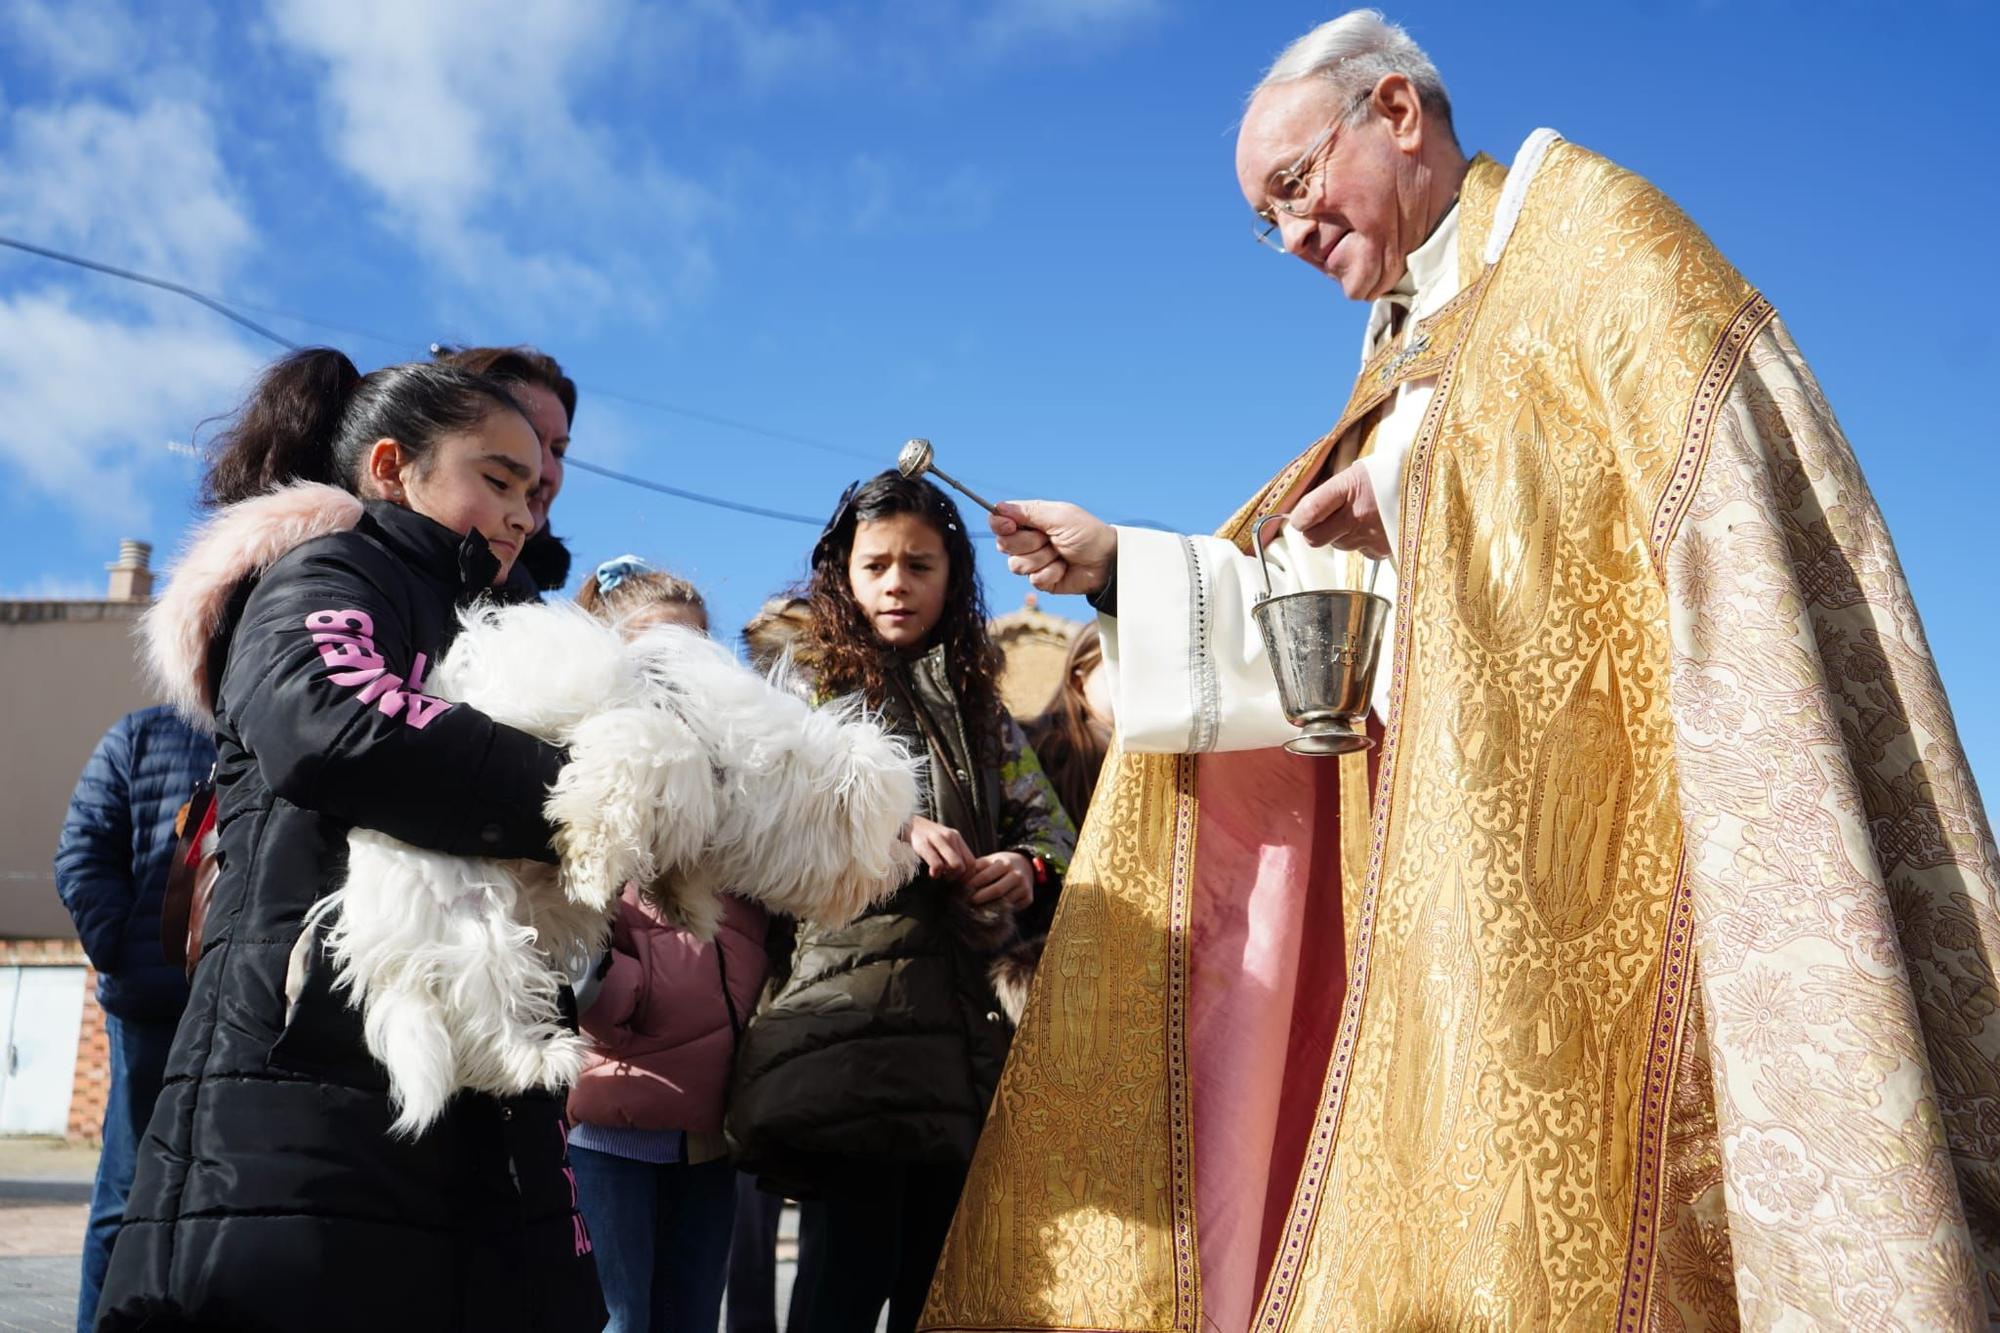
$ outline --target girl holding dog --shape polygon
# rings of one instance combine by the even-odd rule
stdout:
[[[350,828],[375,828],[416,846],[462,856],[554,859],[542,800],[566,760],[561,750],[424,692],[425,673],[449,645],[459,608],[478,598],[532,598],[534,583],[515,567],[535,522],[543,452],[534,428],[503,384],[459,368],[422,363],[361,373],[339,352],[315,348],[273,365],[220,438],[204,489],[211,513],[148,619],[153,669],[180,705],[213,728],[218,746],[216,878],[201,952],[100,1305],[99,1329],[600,1329],[605,1313],[566,1155],[559,1097],[458,1095],[439,1124],[413,1139],[395,1136],[386,1076],[365,1049],[360,1016],[333,987],[319,938],[301,925],[314,900],[340,884]]]
[[[1075,835],[1032,751],[998,699],[999,653],[990,640],[970,542],[955,504],[929,482],[889,471],[848,490],[813,551],[806,625],[793,652],[824,698],[858,695],[929,761],[927,807],[909,832],[926,870],[891,899],[838,930],[800,926],[786,979],[750,1026],[740,1051],[727,1127],[743,1166],[802,1199],[801,1250],[790,1327],[821,1333],[873,1328],[886,1300],[891,1331],[914,1328],[1007,1050],[1031,965],[1014,918],[1054,891]]]

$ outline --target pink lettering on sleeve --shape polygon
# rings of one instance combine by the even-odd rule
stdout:
[[[305,620],[331,683],[346,688],[356,688],[359,702],[374,705],[386,716],[401,719],[413,729],[420,730],[451,707],[451,703],[420,692],[427,668],[426,654],[417,653],[408,682],[388,669],[387,663],[374,644],[375,629],[371,616],[355,608],[312,612]]]

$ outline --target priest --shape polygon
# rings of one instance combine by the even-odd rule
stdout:
[[[1120,732],[924,1317],[931,1329],[1965,1328],[2000,1317],[2000,862],[1888,532],[1825,397],[1770,303],[1648,182],[1544,130],[1505,164],[1459,151],[1446,89],[1423,51],[1375,12],[1357,10],[1294,42],[1254,92],[1237,141],[1237,178],[1265,238],[1372,304],[1362,370],[1338,422],[1207,538],[1112,528],[1061,502],[1005,504],[992,527],[1015,572],[1098,605]],[[1389,557],[1395,609],[1376,692],[1377,749],[1337,761],[1295,757],[1251,610],[1261,583],[1248,546],[1257,517],[1291,514],[1272,561],[1277,590],[1358,585],[1367,557]]]

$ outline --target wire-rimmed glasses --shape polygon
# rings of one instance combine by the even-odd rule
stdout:
[[[1294,163],[1271,176],[1267,205],[1256,211],[1252,224],[1252,236],[1260,245],[1277,253],[1288,253],[1277,212],[1296,217],[1306,216],[1313,184],[1325,171],[1325,158],[1329,157],[1341,130],[1373,93],[1372,87],[1359,96],[1345,113],[1327,125]]]

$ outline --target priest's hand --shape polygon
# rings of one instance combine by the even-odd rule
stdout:
[[[988,520],[1000,550],[1007,555],[1010,572],[1028,577],[1035,588],[1045,592],[1088,595],[1105,587],[1116,559],[1117,531],[1078,506],[1062,502],[1036,500],[1002,502]]]
[[[1367,470],[1356,462],[1308,491],[1292,509],[1289,525],[1300,532],[1312,546],[1331,545],[1340,550],[1355,550],[1372,559],[1388,558],[1391,553],[1384,523]]]

